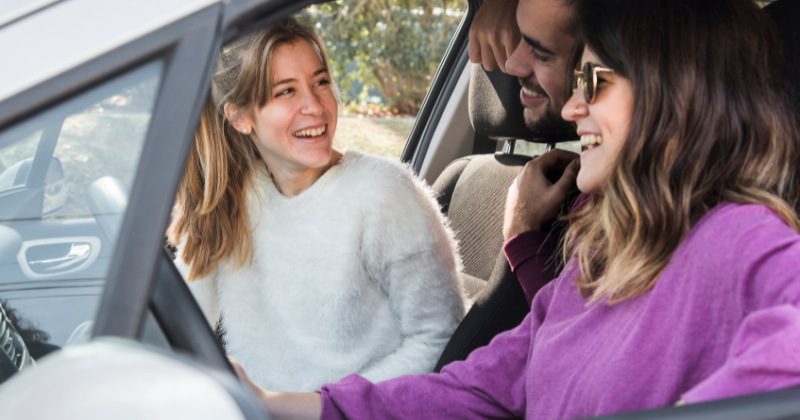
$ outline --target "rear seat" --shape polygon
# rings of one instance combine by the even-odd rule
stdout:
[[[476,134],[472,155],[454,161],[446,168],[433,185],[443,211],[447,216],[459,242],[461,255],[464,263],[463,278],[468,297],[474,302],[470,310],[454,334],[436,366],[436,373],[448,363],[466,358],[472,350],[488,344],[495,335],[518,326],[530,310],[523,292],[502,251],[504,240],[502,232],[505,202],[508,189],[522,166],[532,158],[505,152],[478,154],[482,151],[494,151],[498,141],[519,139],[551,143],[572,139],[566,138],[548,138],[527,128],[524,123],[523,108],[519,99],[520,86],[518,80],[497,70],[486,73],[480,65],[473,65],[470,82],[469,103],[470,118]]]

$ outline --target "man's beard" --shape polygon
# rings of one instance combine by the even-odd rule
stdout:
[[[534,121],[526,117],[525,123],[529,130],[533,131],[537,137],[556,140],[562,140],[566,138],[573,139],[577,138],[574,124],[563,119],[560,112],[564,104],[561,104],[556,107],[553,106],[553,99],[539,86],[532,85],[529,80],[520,78],[519,83],[528,90],[536,92],[540,95],[548,98],[549,102],[545,110],[544,114]]]
[[[532,121],[526,118],[525,123],[529,129],[544,138],[556,140],[562,140],[566,138],[572,139],[576,139],[577,135],[573,123],[567,121],[562,118],[560,113],[553,108],[551,100],[542,116],[536,120]]]

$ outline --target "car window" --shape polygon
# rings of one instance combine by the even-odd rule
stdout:
[[[0,303],[35,359],[51,351],[88,338],[115,246],[117,233],[128,204],[127,194],[133,181],[148,128],[163,68],[162,60],[158,60],[141,66],[22,121],[0,132]]]
[[[418,1],[375,0],[367,2],[355,0],[342,0],[312,6],[294,15],[300,21],[315,28],[325,43],[331,61],[332,75],[341,93],[338,126],[334,141],[337,148],[353,149],[394,157],[399,159],[431,82],[453,36],[466,13],[469,4],[461,0],[447,0],[436,3]]]

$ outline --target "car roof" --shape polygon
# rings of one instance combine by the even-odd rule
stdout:
[[[0,52],[4,65],[0,66],[0,102],[59,74],[76,67],[213,4],[221,3],[222,0],[12,0],[0,6]]]

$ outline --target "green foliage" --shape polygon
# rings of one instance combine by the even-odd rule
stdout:
[[[416,115],[438,66],[468,6],[463,0],[444,0],[432,1],[410,0],[341,0],[311,7],[299,13],[297,17],[306,23],[314,26],[325,42],[331,61],[333,77],[343,92],[345,102],[364,101],[371,88],[377,90],[390,108],[404,114]],[[352,97],[352,87],[362,85],[359,97]]]

